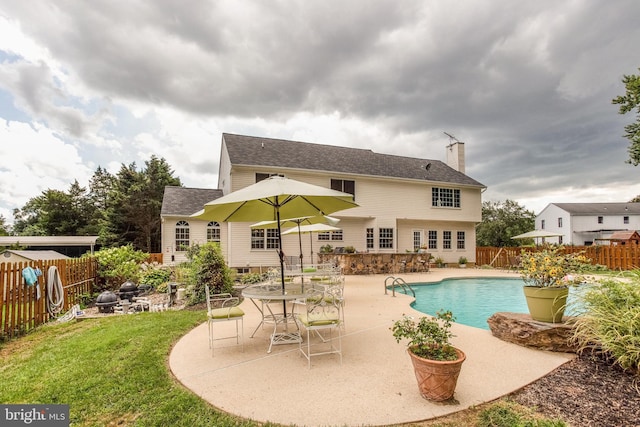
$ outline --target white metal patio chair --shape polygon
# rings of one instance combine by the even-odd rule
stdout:
[[[207,308],[209,344],[213,357],[214,351],[214,341],[226,339],[235,338],[237,344],[242,344],[242,349],[244,352],[244,329],[243,324],[244,312],[241,308],[237,306],[240,302],[238,297],[233,297],[230,293],[212,294],[210,292],[209,286],[205,284],[205,289]],[[223,337],[214,337],[214,324],[220,322],[227,322],[229,321],[235,321],[235,325],[236,331],[235,335]]]
[[[330,288],[325,291],[321,291],[317,289],[310,291],[304,306],[304,311],[297,316],[299,324],[306,330],[306,344],[300,342],[299,349],[302,355],[304,355],[308,362],[308,367],[311,368],[311,358],[317,356],[337,353],[342,364],[341,331],[341,315],[342,301],[332,292]],[[315,332],[320,339],[320,342],[311,343],[312,332]],[[334,332],[338,335],[334,338]]]

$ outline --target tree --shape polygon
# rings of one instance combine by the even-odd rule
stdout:
[[[14,215],[15,221],[14,230],[17,235],[86,235],[93,209],[88,198],[86,189],[80,186],[75,180],[67,192],[49,189],[43,192],[40,196],[30,199],[22,209],[14,209]]]
[[[513,236],[530,231],[535,227],[535,215],[533,211],[529,211],[514,201],[508,199],[504,202],[493,202],[489,201],[483,202],[482,211],[482,222],[476,227],[476,242],[477,246],[493,246],[497,247],[510,246],[518,246],[519,243],[511,239]]]
[[[172,176],[173,172],[165,160],[152,156],[150,160],[145,163],[145,169],[138,171],[134,162],[127,166],[123,164],[116,176],[114,185],[110,194],[107,215],[108,228],[107,233],[109,237],[107,244],[111,246],[132,243],[135,248],[151,253],[161,251],[161,232],[160,213],[165,186],[181,186],[180,179]]]
[[[134,162],[127,166],[123,164],[116,177],[100,167],[94,173],[89,184],[89,191],[74,181],[67,192],[49,189],[37,197],[30,199],[22,209],[14,209],[15,222],[12,233],[19,235],[99,235],[102,247],[116,247],[132,244],[134,248],[146,252],[161,252],[161,228],[160,215],[165,186],[181,186],[180,179],[172,176],[173,172],[165,160],[152,156],[145,164],[145,169],[138,171]]]
[[[0,236],[7,236],[10,234],[11,228],[7,223],[6,225],[6,220],[4,216],[0,214]]]
[[[622,80],[626,89],[626,94],[613,99],[611,103],[620,105],[619,110],[619,114],[625,114],[634,110],[636,111],[636,121],[626,126],[625,127],[625,138],[629,139],[631,143],[628,149],[629,155],[627,162],[636,167],[640,162],[640,76],[636,75],[624,75]]]

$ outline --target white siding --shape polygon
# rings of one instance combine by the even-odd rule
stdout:
[[[333,247],[353,246],[360,252],[366,252],[366,228],[374,228],[374,247],[371,252],[403,253],[413,249],[413,230],[422,230],[424,234],[423,240],[426,244],[428,230],[436,230],[438,234],[438,250],[428,250],[436,257],[440,257],[449,263],[457,263],[459,256],[466,256],[470,263],[475,261],[475,225],[481,221],[481,188],[457,186],[440,182],[405,180],[314,171],[306,171],[278,168],[259,168],[231,165],[223,141],[220,165],[219,187],[225,194],[255,184],[255,173],[282,174],[289,178],[328,188],[331,188],[331,179],[355,180],[355,200],[359,207],[330,214],[341,220],[338,225],[343,231],[343,241],[319,241],[317,235],[302,235],[302,249],[305,263],[310,263],[311,244],[316,255],[322,245],[329,244]],[[222,249],[229,266],[239,268],[276,266],[279,262],[276,250],[251,250],[251,239],[250,222],[222,224]],[[432,187],[460,189],[461,208],[432,207]],[[173,248],[175,237],[175,223],[180,218],[165,218],[163,225],[163,239],[165,259],[168,263],[173,253],[177,262],[183,259],[180,252],[176,252]],[[283,250],[287,256],[300,256],[299,241],[297,234],[283,236]],[[192,243],[196,243],[206,238],[206,222],[189,219]],[[379,249],[379,228],[392,228],[394,232],[394,247],[390,249]],[[452,235],[452,249],[443,250],[443,231],[450,231]],[[458,231],[465,231],[465,249],[457,250],[456,239]]]

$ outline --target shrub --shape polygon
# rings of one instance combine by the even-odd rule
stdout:
[[[212,293],[220,293],[231,292],[233,289],[233,283],[231,271],[227,266],[218,243],[213,242],[209,242],[201,245],[193,245],[187,252],[187,257],[191,262],[187,264],[188,272],[187,283],[193,286],[193,292],[190,297],[190,303],[193,304],[205,301],[205,284],[208,284]]]
[[[252,284],[259,283],[265,280],[266,279],[265,275],[257,273],[247,273],[243,275],[242,275],[239,281],[243,284]]]
[[[629,282],[624,282],[611,279],[605,280],[598,285],[588,289],[579,296],[584,311],[576,321],[573,339],[578,345],[580,351],[591,350],[601,351],[613,358],[616,364],[625,369],[635,370],[640,375],[640,271],[634,271],[635,277]]]
[[[141,267],[142,272],[140,278],[140,283],[148,285],[156,289],[162,284],[170,281],[172,273],[170,267],[160,265],[156,263],[152,264],[148,264],[144,263]]]
[[[98,262],[98,277],[104,282],[104,286],[99,286],[99,290],[108,289],[115,290],[123,283],[128,280],[138,283],[140,278],[141,269],[139,265],[148,258],[148,254],[134,249],[132,245],[127,245],[114,248],[102,249],[94,254]]]

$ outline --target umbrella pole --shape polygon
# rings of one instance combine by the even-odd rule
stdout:
[[[310,256],[312,266],[314,264],[313,259],[313,241],[312,234],[311,232],[309,233],[310,237]]]
[[[300,260],[300,264],[301,272],[304,272],[303,261],[303,255],[302,246],[300,225],[300,221],[297,222],[298,230],[299,242],[299,246],[300,256],[299,254]],[[301,279],[304,280],[304,277]]]
[[[281,270],[281,284],[282,294],[285,294],[284,257],[284,253],[282,249],[281,224],[280,226],[280,215],[278,202],[278,198],[276,195],[276,204],[275,204],[277,224],[278,233],[279,249],[279,258]],[[283,299],[283,314],[286,319],[286,300]]]

